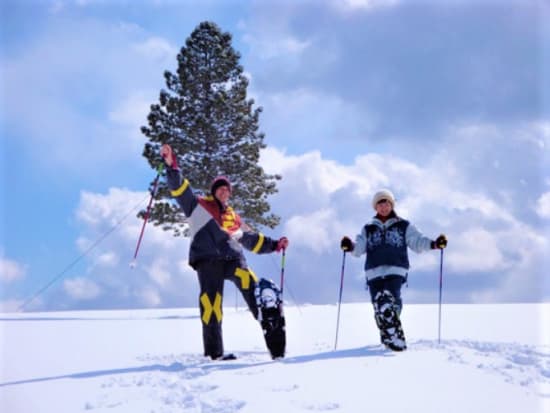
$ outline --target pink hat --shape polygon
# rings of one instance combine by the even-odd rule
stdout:
[[[223,186],[227,186],[230,192],[232,190],[230,181],[229,180],[226,176],[218,176],[212,181],[210,189],[212,195],[215,195],[216,190],[220,187]]]

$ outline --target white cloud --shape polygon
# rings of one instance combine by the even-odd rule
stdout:
[[[499,238],[499,234],[490,232],[481,228],[469,228],[458,234],[456,238],[452,239],[452,247],[447,252],[447,263],[458,273],[468,274],[470,272],[496,272],[502,270],[510,265],[504,257],[498,244]]]
[[[288,57],[288,55],[301,54],[309,45],[309,41],[299,41],[298,39],[288,36],[281,38],[259,38],[255,36],[244,35],[244,41],[250,45],[252,50],[254,50],[260,58],[267,59],[272,59],[278,57]]]
[[[145,288],[138,293],[138,296],[141,300],[141,304],[147,307],[157,307],[162,303],[162,299],[160,295],[158,290],[151,288]]]
[[[158,59],[166,62],[170,59],[175,59],[178,53],[178,48],[174,46],[167,40],[163,38],[159,37],[151,37],[146,40],[142,42],[134,44],[133,47],[136,51],[151,59]]]
[[[100,294],[101,290],[98,285],[94,282],[86,278],[80,277],[75,278],[64,280],[63,286],[66,293],[72,298],[78,300],[89,300],[97,298]]]
[[[116,104],[112,111],[109,114],[109,118],[112,122],[127,126],[129,130],[139,130],[139,127],[143,124],[149,113],[151,103],[154,102],[158,94],[158,91],[147,92],[139,91],[134,91],[132,94]],[[140,136],[134,132],[134,136]]]
[[[113,230],[113,235],[109,235],[109,239],[118,241],[112,244],[117,247],[114,251],[117,255],[121,245],[133,252],[136,246],[143,224],[143,220],[136,217],[138,211],[146,209],[150,196],[149,192],[137,192],[122,188],[113,188],[104,194],[82,191],[78,208],[75,214],[78,220],[85,226],[86,234],[79,238],[78,243],[81,250],[88,248],[101,236],[108,231]],[[178,239],[174,239],[169,233],[149,222],[146,225],[141,247],[145,242],[152,243],[154,247],[168,250],[173,249]]]
[[[550,248],[550,240],[544,234],[540,234],[525,225],[520,224],[516,227],[501,231],[497,236],[501,251],[506,255],[506,268],[502,271],[496,271],[492,274],[498,274],[501,281],[497,287],[478,291],[472,288],[471,297],[473,302],[515,302],[546,301],[550,300],[550,285],[545,271],[541,271],[541,268],[547,268],[550,263],[548,252]]]
[[[181,259],[177,261],[176,267],[177,267],[179,272],[184,278],[188,278],[192,280],[196,280],[196,275],[193,269],[189,266],[188,261],[184,259]]]
[[[279,7],[276,13],[270,13],[268,8],[266,13],[261,11],[255,15],[253,20],[246,22],[242,20],[239,23],[239,27],[243,32],[242,38],[244,43],[249,44],[253,57],[261,59],[273,59],[278,58],[287,59],[291,59],[304,53],[311,44],[310,39],[301,39],[294,35],[290,29],[289,12],[291,8]]]
[[[351,13],[363,10],[367,11],[376,9],[382,7],[396,6],[401,0],[332,0],[331,5],[338,10],[347,13]]]
[[[19,263],[13,260],[5,258],[0,256],[0,281],[4,283],[11,283],[23,279],[25,276],[27,271],[26,266]]]
[[[550,147],[550,122],[546,121],[536,122],[530,123],[523,128],[521,136],[525,142],[529,143],[537,147],[542,150],[548,150]],[[548,160],[548,154],[547,157]]]
[[[369,133],[376,121],[365,107],[359,107],[337,95],[306,87],[300,87],[268,94],[256,92],[257,100],[262,102],[267,114],[263,120],[263,127],[266,132],[266,136],[274,141],[278,147],[285,146],[292,148],[299,153],[322,149],[325,154],[335,149],[343,153],[345,147],[359,140],[362,148],[369,143]],[[281,127],[281,125],[292,125],[292,127]]]
[[[135,210],[139,210],[140,207],[144,207],[150,195],[144,192],[135,192],[122,188],[109,188],[107,195],[94,193],[86,191],[81,191],[80,204],[76,214],[77,218],[81,221],[89,225],[96,225],[100,224],[105,225],[112,226],[126,218]]]
[[[550,219],[550,192],[545,192],[547,193],[542,194],[538,200],[537,202],[536,209],[537,214],[542,218],[545,218]]]
[[[171,280],[171,274],[169,268],[169,263],[163,258],[155,258],[148,271],[150,279],[154,281],[158,285],[161,287],[165,287]]]
[[[300,215],[295,215],[289,218],[285,225],[285,232],[288,238],[292,239],[292,243],[299,247],[305,247],[310,250],[319,255],[334,245],[334,237],[333,224],[335,221],[335,211],[328,209],[321,209],[310,214]]]
[[[262,163],[265,169],[269,173],[285,172],[285,179],[291,182],[299,182],[304,192],[315,196],[316,193],[321,198],[328,194],[332,193],[345,186],[353,179],[353,175],[347,168],[340,165],[333,161],[323,159],[319,151],[309,152],[299,156],[288,156],[276,149],[272,148],[268,148],[262,152]]]
[[[245,34],[243,37],[244,42],[249,44],[254,54],[261,59],[271,59],[281,57],[289,57],[303,53],[310,45],[309,40],[301,40],[293,36],[283,32],[264,32],[249,34]]]
[[[98,264],[104,267],[115,267],[119,262],[119,257],[117,253],[110,251],[112,252],[107,252],[100,255],[97,259]]]

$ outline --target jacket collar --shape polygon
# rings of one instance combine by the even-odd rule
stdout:
[[[371,222],[373,224],[382,227],[386,226],[387,227],[388,227],[401,220],[401,219],[392,209],[392,212],[387,216],[389,217],[384,218],[378,215],[378,214],[374,216]]]

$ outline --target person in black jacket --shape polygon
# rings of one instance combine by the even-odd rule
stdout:
[[[380,331],[382,344],[391,349],[397,351],[406,349],[405,338],[400,320],[400,316],[402,308],[401,289],[402,285],[406,280],[409,267],[408,248],[418,253],[432,249],[444,249],[447,245],[447,239],[442,233],[434,241],[421,233],[413,224],[397,215],[395,211],[395,198],[391,191],[383,189],[375,193],[372,200],[372,206],[376,213],[372,220],[364,226],[354,242],[348,237],[344,236],[341,241],[341,250],[349,252],[358,257],[366,253],[365,270],[366,279],[375,313],[375,320]]]
[[[250,230],[228,203],[231,195],[231,183],[227,177],[221,176],[214,179],[211,185],[209,196],[201,197],[194,194],[187,179],[182,179],[177,163],[177,159],[169,145],[163,144],[160,153],[167,167],[166,177],[171,193],[188,219],[191,240],[189,255],[189,263],[197,272],[200,286],[199,303],[203,334],[204,355],[214,359],[229,359],[236,358],[231,354],[224,354],[222,331],[222,307],[224,280],[231,280],[240,291],[254,317],[262,323],[267,344],[273,358],[283,357],[285,344],[284,321],[282,314],[282,302],[266,302],[261,297],[269,297],[273,298],[273,294],[266,294],[258,291],[259,285],[270,285],[277,294],[276,286],[271,282],[258,278],[248,266],[243,253],[243,247],[257,254],[279,252],[287,248],[289,243],[286,236],[276,240]],[[278,306],[280,311],[275,313],[278,317],[269,323],[262,318],[264,306]],[[270,335],[270,327],[278,329],[275,334]]]

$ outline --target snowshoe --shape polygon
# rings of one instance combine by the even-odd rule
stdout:
[[[235,360],[238,358],[232,353],[227,353],[229,354],[225,354],[215,357],[216,356],[212,357],[211,356],[212,360],[220,361],[224,361]]]
[[[374,299],[375,320],[380,332],[382,344],[393,351],[402,351],[406,349],[406,342],[400,319],[397,310],[396,312],[395,297],[387,290],[385,290],[377,293]]]
[[[285,354],[286,342],[285,320],[283,310],[283,302],[281,298],[281,293],[278,287],[271,280],[261,279],[256,287],[255,292],[256,301],[258,308],[258,320],[261,325],[267,346],[273,359],[283,358]]]

